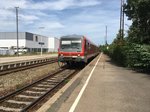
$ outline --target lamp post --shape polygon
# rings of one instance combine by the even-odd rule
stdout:
[[[19,57],[18,47],[19,47],[18,34],[18,8],[20,7],[15,7],[16,9],[16,29],[17,41],[17,54]]]
[[[107,25],[106,27],[105,38],[105,45],[107,45]]]
[[[123,7],[124,3],[124,0],[121,0],[120,11],[120,37],[122,41],[124,37],[124,5]]]
[[[42,41],[42,36],[41,34],[41,39],[39,43],[41,46],[41,57],[43,53],[43,51],[42,45],[44,45],[44,43]],[[39,29],[44,29],[46,27],[39,27]]]
[[[122,40],[124,37],[124,14],[125,16],[124,9],[124,3],[125,5],[124,0],[122,2],[122,20],[123,18],[122,23]]]

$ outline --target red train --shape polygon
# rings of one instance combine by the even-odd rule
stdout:
[[[64,36],[60,38],[60,46],[58,52],[58,59],[60,62],[64,62],[68,64],[71,64],[75,62],[82,62],[87,63],[89,59],[94,57],[98,55],[99,54],[99,50],[98,47],[88,40],[85,36],[79,35],[67,35],[69,36]]]

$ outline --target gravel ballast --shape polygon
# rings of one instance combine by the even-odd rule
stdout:
[[[52,64],[46,65],[34,68],[33,68],[26,70],[20,71],[15,73],[7,74],[9,75],[0,76],[0,96],[2,97],[4,95],[8,94],[10,92],[20,88],[25,85],[28,84],[29,84],[34,81],[37,80],[42,77],[46,75],[52,71],[53,71],[59,68],[58,63],[54,63]]]

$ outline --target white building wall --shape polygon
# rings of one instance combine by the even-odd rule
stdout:
[[[31,49],[33,48],[34,50],[34,48],[37,49],[41,48],[41,45],[40,46],[39,42],[43,42],[44,44],[43,46],[42,44],[42,48],[48,49],[48,52],[57,52],[59,47],[59,40],[58,38],[50,37],[51,38],[43,36],[40,35],[27,32],[19,32],[19,47],[25,47]],[[9,48],[13,46],[17,47],[15,46],[17,46],[16,33],[14,32],[0,32],[0,47],[5,48],[3,47]]]
[[[48,46],[49,50],[47,51],[52,52],[54,51],[54,38],[50,37],[49,39],[48,37]]]
[[[6,40],[2,39],[0,41],[0,47],[8,47],[9,48],[13,46],[17,46],[17,40],[13,39],[4,39]],[[23,39],[19,39],[19,47],[25,47],[25,41],[27,40]]]
[[[40,46],[39,42],[43,42],[44,44],[43,46],[42,44],[42,48],[48,48],[48,37],[38,35],[34,35],[33,38],[32,42],[31,40],[26,40],[26,46],[29,48],[41,48],[41,45]],[[36,36],[37,36],[38,37],[36,37]],[[37,38],[37,41],[36,39]]]
[[[49,37],[48,40],[48,52],[57,52],[59,47],[59,39],[51,37]]]
[[[40,44],[39,46],[38,42],[30,41],[31,40],[26,40],[26,47],[29,48],[40,48]]]
[[[42,42],[44,43],[43,48],[47,48],[48,50],[48,37],[42,37]]]
[[[60,40],[57,38],[55,38],[55,49],[54,49],[57,53],[58,51],[58,49],[60,45]]]

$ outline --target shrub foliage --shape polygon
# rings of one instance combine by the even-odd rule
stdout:
[[[110,45],[108,50],[106,49],[104,49],[104,53],[108,54],[112,59],[120,65],[134,69],[140,71],[146,72],[150,72],[150,46],[148,45],[143,45],[132,43],[125,43],[121,45],[116,44],[112,44]]]

